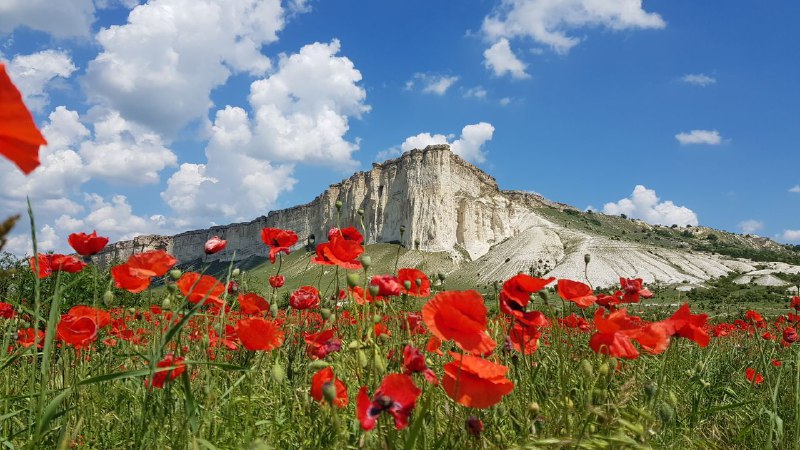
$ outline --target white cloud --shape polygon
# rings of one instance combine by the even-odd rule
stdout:
[[[0,35],[8,33],[19,27],[25,27],[50,34],[57,38],[82,37],[88,37],[91,32],[91,26],[95,19],[94,14],[95,10],[92,0],[2,0],[0,4]]]
[[[762,221],[755,220],[751,219],[749,220],[743,221],[738,224],[743,233],[752,234],[757,232],[763,229],[764,225]]]
[[[375,160],[382,160],[398,156],[413,149],[424,149],[427,145],[449,144],[454,153],[469,161],[480,163],[485,161],[485,155],[483,151],[484,144],[492,139],[495,128],[491,124],[484,122],[468,125],[463,128],[459,139],[453,140],[454,135],[432,134],[426,132],[406,138],[400,146],[393,147],[378,153]]]
[[[413,89],[417,82],[422,83],[422,92],[429,93],[441,96],[445,94],[450,87],[458,81],[459,77],[457,76],[447,76],[438,74],[422,73],[415,73],[412,78],[406,82],[405,89],[409,90]]]
[[[591,27],[602,27],[617,31],[631,29],[662,29],[667,25],[658,14],[646,12],[642,6],[642,0],[502,0],[499,6],[484,20],[482,28],[485,35],[494,43],[503,38],[528,37],[541,44],[549,46],[558,53],[565,53],[580,42],[579,38],[566,34],[571,31]]]
[[[672,201],[660,201],[655,191],[638,184],[630,197],[621,199],[617,202],[606,203],[603,208],[604,214],[616,215],[625,214],[629,217],[643,220],[648,223],[653,224],[669,225],[676,224],[681,226],[688,225],[696,226],[698,222],[697,216],[690,208],[675,205]]]
[[[116,110],[104,113],[94,124],[94,140],[84,142],[80,148],[80,153],[86,163],[86,169],[89,175],[114,183],[120,183],[136,185],[158,183],[160,170],[177,165],[177,157],[172,151],[165,147],[160,137],[156,134],[137,124],[124,120]]]
[[[477,86],[464,91],[463,96],[466,98],[471,98],[484,99],[487,95],[487,91],[481,86]]]
[[[230,106],[217,113],[212,129],[212,137],[206,149],[207,164],[182,164],[180,168],[168,181],[166,189],[161,195],[179,219],[175,223],[179,227],[208,225],[212,219],[249,220],[273,207],[280,193],[290,190],[297,181],[291,177],[293,165],[273,165],[268,161],[248,156],[245,152],[253,139],[246,111],[240,108]]]
[[[525,72],[527,65],[517,58],[511,49],[509,42],[506,38],[502,38],[488,49],[484,51],[484,65],[493,71],[496,76],[502,76],[508,73],[512,78],[519,79],[525,79],[531,76]]]
[[[23,94],[26,105],[33,111],[41,112],[50,101],[46,90],[49,83],[56,78],[69,78],[76,69],[70,57],[66,52],[51,50],[43,51],[26,55],[16,55],[8,64],[7,68],[10,77]]]
[[[675,137],[680,143],[682,145],[703,144],[708,145],[718,145],[722,143],[722,138],[717,130],[692,130],[689,132],[682,132],[675,135]]]
[[[800,229],[796,230],[785,230],[782,235],[782,238],[787,241],[800,241]]]
[[[502,106],[506,106],[510,104],[512,102],[511,98],[507,97],[504,97],[499,100],[499,104]]]
[[[209,94],[214,88],[224,84],[233,71],[261,75],[270,69],[271,61],[260,52],[261,47],[277,40],[277,34],[285,25],[285,14],[279,0],[230,0],[223,2],[212,0],[152,0],[131,10],[126,24],[102,29],[96,36],[103,51],[89,64],[85,80],[87,90],[93,101],[120,112],[125,119],[136,121],[162,133],[173,134],[190,121],[204,118],[212,104]]]
[[[796,193],[800,193],[800,185],[797,185],[789,189],[789,192]]]
[[[680,78],[682,82],[703,87],[716,83],[716,79],[710,76],[701,73],[699,74],[687,74]]]
[[[40,254],[52,251],[59,252],[64,251],[65,244],[52,226],[46,224],[39,229],[36,234],[37,250]],[[12,235],[8,240],[3,250],[19,256],[33,255],[33,247],[30,233]]]
[[[56,219],[55,225],[67,233],[89,230],[96,230],[103,235],[110,237],[113,241],[130,239],[138,235],[154,233],[163,233],[164,220],[162,216],[156,215],[149,217],[143,217],[133,214],[133,210],[125,195],[113,195],[109,201],[95,193],[85,194],[85,200],[89,207],[89,212],[84,218],[78,218],[65,214]]]
[[[252,83],[249,100],[254,112],[252,131],[252,140],[248,142],[249,156],[259,159],[322,164],[350,170],[358,166],[351,156],[359,147],[358,140],[352,142],[345,139],[351,117],[359,118],[371,108],[365,104],[366,92],[358,83],[362,80],[361,74],[346,56],[337,56],[341,46],[337,39],[329,43],[315,43],[304,46],[297,54],[279,56],[278,71],[267,77]]]

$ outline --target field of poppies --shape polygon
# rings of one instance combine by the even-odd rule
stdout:
[[[800,448],[800,346],[794,326],[800,319],[800,297],[786,298],[785,314],[768,318],[751,309],[740,317],[707,317],[682,304],[663,317],[634,316],[642,299],[653,296],[640,279],[623,279],[612,289],[595,289],[580,281],[517,275],[497,286],[493,294],[441,290],[441,279],[414,268],[399,268],[391,273],[374,273],[357,228],[330,229],[327,242],[317,245],[309,266],[318,283],[287,291],[280,264],[298,241],[294,231],[263,228],[261,236],[271,263],[269,285],[252,285],[234,264],[221,276],[176,269],[176,259],[160,249],[138,253],[106,270],[93,266],[90,257],[108,243],[102,236],[80,233],[69,236],[74,255],[39,253],[4,281],[0,295],[0,390],[0,441],[6,448],[506,448]],[[204,251],[211,254],[225,248],[226,241],[212,236]]]

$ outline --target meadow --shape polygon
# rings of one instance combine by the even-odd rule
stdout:
[[[297,236],[290,230],[263,229],[261,237],[271,262],[257,270],[241,270],[235,260],[223,269],[206,265],[178,270],[175,259],[161,249],[140,253],[104,269],[91,264],[91,257],[108,243],[104,237],[79,233],[69,236],[75,255],[40,254],[20,263],[7,258],[0,284],[0,391],[0,440],[5,448],[188,448],[196,449],[371,448],[781,448],[800,449],[800,346],[794,326],[800,319],[800,297],[788,297],[765,313],[741,306],[702,313],[692,303],[676,306],[669,290],[652,292],[640,280],[621,278],[620,285],[596,290],[584,280],[556,280],[533,273],[470,289],[468,279],[450,283],[446,276],[396,264],[407,250],[398,245],[364,246],[359,230],[332,228],[327,240],[312,249],[296,249]],[[206,254],[223,249],[226,241],[213,237],[206,245]]]

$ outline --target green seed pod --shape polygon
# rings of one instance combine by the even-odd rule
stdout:
[[[181,278],[182,274],[182,271],[178,269],[173,269],[169,271],[169,275],[172,280],[177,281]]]
[[[369,268],[371,265],[371,257],[368,255],[362,255],[360,259],[361,259],[361,262],[365,270]]]
[[[322,308],[321,310],[320,308],[320,314],[325,321],[326,319],[326,321],[330,319],[332,313],[330,309],[326,308]]]
[[[604,376],[608,375],[609,371],[609,366],[608,362],[604,362],[599,366],[598,371],[599,375]]]
[[[326,361],[318,359],[313,361],[309,364],[309,369],[315,371],[323,369],[331,365]]]
[[[590,263],[591,259],[591,255],[587,253],[587,254],[584,255],[584,261],[587,266]]]
[[[658,410],[658,414],[660,418],[663,422],[667,422],[671,421],[674,417],[675,413],[674,409],[668,404],[664,402],[662,402]]]
[[[409,280],[404,280],[403,285],[404,287],[407,291],[411,289],[412,285],[411,281]]]
[[[337,210],[341,210],[343,204],[341,200],[337,200],[335,203],[335,206]]]
[[[347,274],[346,278],[348,286],[348,287],[353,288],[359,285],[360,283],[360,277],[358,273],[354,272],[351,272]]]
[[[171,307],[171,303],[170,296],[168,296],[164,298],[161,304],[161,308],[167,310],[169,310]]]
[[[336,398],[337,394],[336,386],[334,382],[330,381],[324,383],[322,387],[322,391],[324,399],[331,405]]]
[[[401,235],[405,233],[406,229],[407,228],[403,225],[401,225],[399,229],[401,234]]]
[[[381,354],[376,351],[373,355],[373,361],[377,372],[381,374],[385,372],[386,371],[387,363],[385,359]]]
[[[540,290],[537,294],[542,300],[545,304],[548,304],[549,298],[549,297],[548,293],[544,290]]]
[[[278,307],[277,302],[274,302],[270,307],[270,315],[273,317],[277,317],[278,311]]]
[[[283,367],[278,360],[276,360],[271,370],[271,376],[273,380],[277,383],[282,383],[285,379],[286,375],[285,371]]]
[[[592,365],[588,360],[584,359],[580,362],[580,364],[579,368],[582,374],[587,378],[591,378],[593,375],[593,369]]]
[[[380,291],[380,290],[379,286],[375,285],[370,285],[369,288],[369,293],[374,297],[378,295]]]
[[[540,410],[541,409],[539,403],[534,401],[529,404],[529,408],[528,408],[530,413],[535,416],[539,414]]]
[[[373,314],[372,320],[373,324],[377,324],[377,323],[381,322],[382,318],[383,317],[379,314],[375,314],[374,316]]]
[[[103,302],[107,308],[113,306],[115,298],[113,292],[110,290],[108,290],[104,292],[103,297]]]
[[[670,391],[669,394],[669,398],[670,402],[672,405],[676,405],[678,404],[678,400],[676,395],[674,392]]]
[[[362,369],[367,367],[368,364],[368,360],[366,355],[364,351],[360,349],[359,349],[357,353],[357,356],[359,365]]]
[[[241,271],[239,268],[234,268],[231,274],[234,277],[238,277],[240,275]]]

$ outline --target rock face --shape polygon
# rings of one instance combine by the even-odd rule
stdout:
[[[184,264],[203,259],[207,261],[229,261],[233,258],[239,259],[266,255],[266,248],[260,240],[260,228],[271,227],[295,230],[300,238],[298,246],[305,245],[312,236],[318,242],[325,241],[329,227],[354,225],[364,230],[367,243],[402,241],[408,247],[417,246],[422,251],[449,252],[454,260],[453,271],[482,282],[507,278],[534,265],[541,259],[552,261],[552,276],[582,279],[584,275],[583,254],[590,253],[594,259],[588,270],[590,282],[602,286],[613,284],[621,276],[635,276],[670,283],[695,282],[726,274],[732,270],[747,271],[756,270],[749,262],[628,242],[621,242],[563,227],[548,220],[538,211],[542,208],[575,209],[567,205],[552,202],[532,193],[500,190],[494,178],[452,153],[446,144],[408,152],[396,159],[373,165],[371,170],[358,173],[328,189],[308,204],[273,212],[247,223],[240,223],[187,232],[172,236],[144,236],[110,245],[97,259],[100,264],[125,259],[132,253],[155,248],[162,248],[174,255]],[[203,251],[204,242],[214,234],[228,240],[228,247],[222,252],[206,257]],[[342,208],[337,214],[336,201],[342,201]]]

